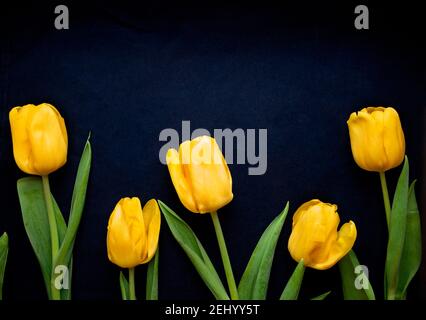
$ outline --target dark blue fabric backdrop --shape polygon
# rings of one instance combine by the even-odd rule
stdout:
[[[378,174],[361,171],[352,159],[346,122],[351,112],[368,105],[394,106],[399,110],[405,132],[412,179],[422,175],[423,115],[425,92],[424,35],[417,8],[370,7],[370,31],[357,31],[353,26],[355,5],[316,4],[283,5],[279,7],[233,6],[204,8],[192,6],[175,7],[147,4],[143,6],[122,2],[113,4],[80,5],[68,2],[70,13],[70,30],[60,31],[54,29],[54,4],[16,4],[3,9],[0,51],[0,204],[0,232],[8,231],[10,239],[10,257],[6,275],[4,296],[8,299],[45,299],[45,293],[40,270],[24,230],[15,185],[18,178],[24,176],[14,164],[7,113],[13,106],[34,103],[49,102],[58,107],[66,120],[69,136],[69,156],[67,165],[52,175],[52,190],[64,212],[68,211],[77,164],[88,133],[92,131],[93,163],[86,206],[75,247],[73,294],[76,299],[120,299],[118,267],[108,262],[106,251],[106,227],[109,215],[119,199],[124,196],[139,196],[144,202],[152,197],[162,199],[179,213],[196,231],[224,280],[214,229],[209,217],[188,213],[180,203],[171,183],[166,167],[159,162],[158,153],[163,143],[158,140],[160,131],[166,127],[180,130],[181,120],[190,120],[192,128],[268,128],[268,169],[264,176],[247,176],[247,165],[230,165],[234,183],[234,201],[219,212],[236,278],[241,276],[257,240],[266,226],[290,200],[291,210],[278,245],[271,277],[269,297],[276,300],[295,265],[287,250],[293,212],[302,202],[315,198],[338,204],[342,222],[352,219],[357,224],[358,234],[355,249],[361,262],[369,267],[371,280],[377,295],[381,296],[387,233]],[[163,222],[160,243],[161,250],[159,291],[161,299],[199,299],[212,297]],[[332,289],[334,299],[341,295],[338,268],[324,271],[307,270],[301,294],[306,299]],[[143,297],[145,266],[137,268],[137,291]],[[421,290],[421,278],[417,277],[411,292],[412,297],[426,296]],[[389,173],[390,188],[394,188],[399,168]]]

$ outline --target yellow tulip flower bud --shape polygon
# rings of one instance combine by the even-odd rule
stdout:
[[[56,108],[46,102],[36,106],[31,104],[20,107],[16,107],[11,110],[9,115],[12,137],[14,158],[19,168],[26,173],[36,175],[47,175],[55,171],[64,165],[67,160],[67,155],[68,141],[67,132],[64,120]]]
[[[195,213],[204,213],[216,211],[227,204],[233,199],[232,186],[232,178],[225,159],[214,138],[207,136],[201,136],[192,140],[183,142],[180,146],[178,151],[174,149],[169,149],[167,153],[166,159],[169,171],[173,184],[182,203],[189,210]]]
[[[401,164],[404,159],[405,153],[405,140],[399,116],[396,110],[390,107],[386,108],[382,107],[369,107],[363,109],[357,113],[352,113],[347,123],[348,124],[352,151],[355,160],[359,167],[368,171],[383,172],[396,167]]]
[[[117,204],[109,219],[107,237],[107,248],[109,260],[115,264],[123,268],[133,268],[140,264],[144,264],[150,261],[154,255],[157,249],[160,229],[161,219],[159,207],[155,199],[149,200],[142,209],[141,202],[136,196],[132,198],[123,198]]]
[[[288,246],[290,253],[294,260],[299,261],[303,258],[305,266],[320,270],[331,268],[334,265],[350,251],[356,239],[357,233],[355,224],[351,221],[343,225],[338,232],[337,229],[340,221],[336,205],[324,203],[319,200],[315,199],[302,204],[293,216],[292,232],[289,239]]]

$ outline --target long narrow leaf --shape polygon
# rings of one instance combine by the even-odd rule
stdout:
[[[85,145],[80,161],[77,173],[72,197],[68,228],[58,254],[55,265],[68,265],[71,258],[76,235],[80,222],[83,211],[91,165],[92,153],[89,138]]]
[[[158,300],[158,275],[159,253],[159,248],[157,248],[157,251],[154,256],[152,260],[149,262],[148,267],[147,273],[146,290],[146,300]]]
[[[332,291],[327,291],[329,292],[326,292],[322,294],[311,299],[312,300],[324,300],[331,292]]]
[[[239,284],[238,289],[240,299],[245,300],[262,300],[266,299],[267,292],[271,268],[275,252],[276,245],[279,237],[289,209],[289,203],[287,202],[284,210],[271,222],[262,235],[254,250]]]
[[[158,200],[159,205],[169,227],[174,237],[188,256],[199,274],[216,299],[225,300],[229,300],[229,297],[222,283],[205,250],[193,231],[176,213],[161,201]]]
[[[292,275],[288,281],[286,286],[284,289],[280,298],[280,300],[297,300],[300,290],[304,275],[305,268],[303,260],[303,258],[298,264],[295,269]]]
[[[52,269],[50,233],[49,225],[46,208],[43,195],[43,190],[41,178],[32,176],[19,179],[17,182],[17,187],[21,209],[24,225],[27,234],[35,254],[39,262],[49,299],[51,297],[50,292],[51,290],[50,281]]]
[[[402,253],[403,251],[407,219],[408,197],[409,185],[408,181],[409,177],[409,167],[408,158],[406,157],[397,185],[393,201],[391,213],[389,238],[388,243],[385,269],[387,288],[387,299],[393,300],[396,296],[396,292],[398,284],[398,275]]]
[[[71,257],[68,267],[68,289],[62,289],[61,292],[61,300],[71,300],[71,291],[72,281],[73,263],[73,258]]]
[[[357,268],[360,264],[356,255],[352,249],[347,255],[340,260],[338,264],[341,276],[342,284],[343,295],[345,300],[375,300],[375,295],[372,287],[369,281],[368,274],[361,274],[361,269],[357,272]],[[355,285],[358,281],[360,286]],[[361,277],[363,278],[356,278]]]
[[[129,285],[127,280],[123,273],[124,272],[120,272],[120,276],[119,278],[120,282],[120,286],[122,298],[122,300],[129,300]]]
[[[59,243],[61,245],[64,239],[66,233],[67,227],[65,220],[57,203],[53,195],[51,195],[53,203],[53,205],[57,227]],[[62,289],[60,290],[61,300],[70,300],[70,288],[68,289]],[[71,271],[70,266],[68,266],[68,273],[67,271],[68,279],[68,283],[70,286],[71,280],[71,275],[72,269]],[[60,275],[55,273],[55,270],[52,270],[53,273],[51,277],[53,282],[55,281],[55,277]],[[40,190],[41,193],[44,190]]]
[[[401,258],[399,273],[397,295],[397,299],[405,299],[407,288],[420,267],[422,251],[421,226],[419,211],[417,204],[415,192],[415,186],[416,180],[411,185],[409,189],[407,218],[405,238],[404,246]]]
[[[63,242],[67,227],[65,220],[57,203],[53,195],[51,194],[55,216],[55,218],[57,226],[59,245]],[[41,193],[44,190],[40,190]]]
[[[4,277],[7,260],[8,252],[8,237],[7,233],[3,233],[3,234],[0,238],[0,300],[2,300],[2,293]]]

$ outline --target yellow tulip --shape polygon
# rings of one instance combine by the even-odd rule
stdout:
[[[167,153],[166,159],[169,171],[173,184],[180,199],[184,206],[189,210],[195,213],[204,213],[216,211],[227,204],[233,199],[232,186],[232,178],[225,159],[214,138],[207,136],[201,136],[189,141],[186,141],[181,144],[178,151],[174,149],[169,149]]]
[[[67,158],[68,138],[64,120],[56,108],[46,102],[36,106],[31,104],[20,107],[16,107],[11,110],[9,115],[12,137],[14,158],[19,168],[23,171],[29,174],[40,175],[47,175],[63,166],[66,162]]]
[[[132,198],[123,198],[117,204],[109,219],[107,237],[107,248],[109,260],[115,264],[123,268],[133,268],[138,265],[148,263],[157,251],[161,220],[160,211],[157,203],[155,199],[149,200],[142,209],[141,202],[136,196]]]
[[[300,206],[293,217],[292,232],[289,239],[288,246],[290,253],[294,260],[299,262],[302,258],[305,266],[320,270],[331,268],[335,264],[350,251],[356,239],[357,233],[355,224],[351,221],[343,225],[338,232],[337,229],[340,221],[336,205],[324,203],[316,199],[307,202]]]
[[[353,112],[347,122],[349,129],[350,139],[353,156],[358,166],[368,171],[384,172],[401,164],[404,158],[405,152],[405,140],[399,116],[396,110],[390,107],[386,108],[382,107],[369,107],[363,109],[357,113]]]

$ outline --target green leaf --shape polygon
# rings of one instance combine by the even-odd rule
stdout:
[[[66,233],[67,227],[65,220],[57,203],[52,194],[52,199],[55,216],[55,219],[57,224],[57,228],[59,241],[60,246],[63,241]],[[70,300],[71,294],[71,290],[69,286],[69,289],[61,289],[60,292],[61,296],[61,300]],[[68,283],[71,287],[72,266],[70,261],[70,263],[68,267],[68,277],[69,275]],[[53,271],[52,278],[54,282],[55,276],[56,278],[55,270],[51,270]],[[45,192],[42,189],[41,192]]]
[[[119,278],[120,282],[120,286],[122,298],[122,300],[129,300],[129,285],[127,280],[123,273],[123,272],[120,271],[120,276]]]
[[[68,266],[68,275],[69,277],[68,282],[69,288],[67,289],[62,289],[61,292],[61,300],[71,300],[71,291],[72,281],[73,263],[73,259],[72,256]]]
[[[289,209],[289,204],[287,201],[285,208],[270,224],[263,233],[254,250],[238,286],[239,298],[243,300],[265,300],[266,298],[270,274],[272,264],[276,247],[276,245]]]
[[[152,260],[149,262],[148,267],[147,273],[146,288],[146,300],[158,300],[158,274],[159,252],[159,248],[157,248],[157,250]]]
[[[29,239],[40,265],[49,299],[51,290],[50,281],[52,275],[51,252],[50,230],[46,207],[45,205],[42,181],[40,177],[31,176],[19,179],[17,183],[18,192],[24,224]],[[56,201],[52,194],[53,205],[58,232],[59,244],[63,241],[67,228],[66,224]]]
[[[327,291],[329,292],[326,292],[318,296],[311,299],[312,300],[324,300],[331,292],[332,291]]]
[[[346,256],[341,259],[338,263],[342,281],[342,285],[343,295],[345,300],[375,300],[375,295],[372,287],[369,281],[368,274],[356,273],[356,269],[360,264],[354,251],[352,249]],[[361,287],[359,290],[354,283],[360,282]]]
[[[415,185],[416,181],[414,181],[409,188],[407,217],[405,237],[404,245],[401,257],[399,272],[397,294],[397,299],[405,299],[408,286],[420,267],[422,251],[421,226],[419,211],[417,204],[415,192]]]
[[[160,200],[158,200],[159,205],[169,227],[174,237],[188,256],[199,274],[216,299],[223,300],[229,300],[229,297],[213,265],[201,243],[192,230],[176,213]]]
[[[303,279],[305,268],[304,263],[302,258],[298,264],[295,269],[292,275],[288,281],[286,286],[284,289],[280,298],[280,300],[297,300]]]
[[[402,254],[404,246],[404,242],[407,223],[408,193],[409,189],[408,178],[409,180],[409,167],[408,158],[405,157],[403,168],[399,177],[392,205],[389,236],[387,251],[385,270],[386,277],[387,299],[391,300],[395,299],[398,282],[398,276]]]
[[[57,203],[53,195],[51,194],[53,205],[55,215],[55,219],[57,224],[57,228],[58,234],[59,244],[61,244],[64,238],[67,228],[67,226],[65,220]],[[43,192],[43,189],[39,191]]]
[[[17,180],[17,187],[24,225],[27,234],[35,254],[39,262],[49,299],[51,297],[50,290],[51,292],[50,281],[52,269],[50,231],[46,208],[43,195],[43,189],[41,177],[30,176]]]
[[[54,265],[68,265],[70,261],[77,232],[83,212],[91,164],[92,154],[89,138],[85,145],[80,161],[77,173],[72,197],[68,228],[65,235],[57,257]]]
[[[8,237],[7,233],[3,233],[3,234],[0,238],[0,300],[2,300],[2,293],[4,277],[8,253]]]
[[[42,183],[41,178],[32,176],[20,179],[17,183],[18,192],[25,229],[37,258],[40,264],[47,291],[49,298],[51,297],[50,279],[55,276],[52,266],[50,232],[47,212],[44,200]],[[72,250],[76,234],[84,205],[88,176],[90,171],[91,153],[90,143],[88,141],[83,152],[80,162],[73,194],[68,229],[57,203],[52,195],[53,204],[57,226],[60,245],[60,250],[55,261],[55,265],[68,265],[69,283],[70,282],[72,269],[71,264]],[[70,297],[70,290],[62,290],[61,295],[66,299]]]

